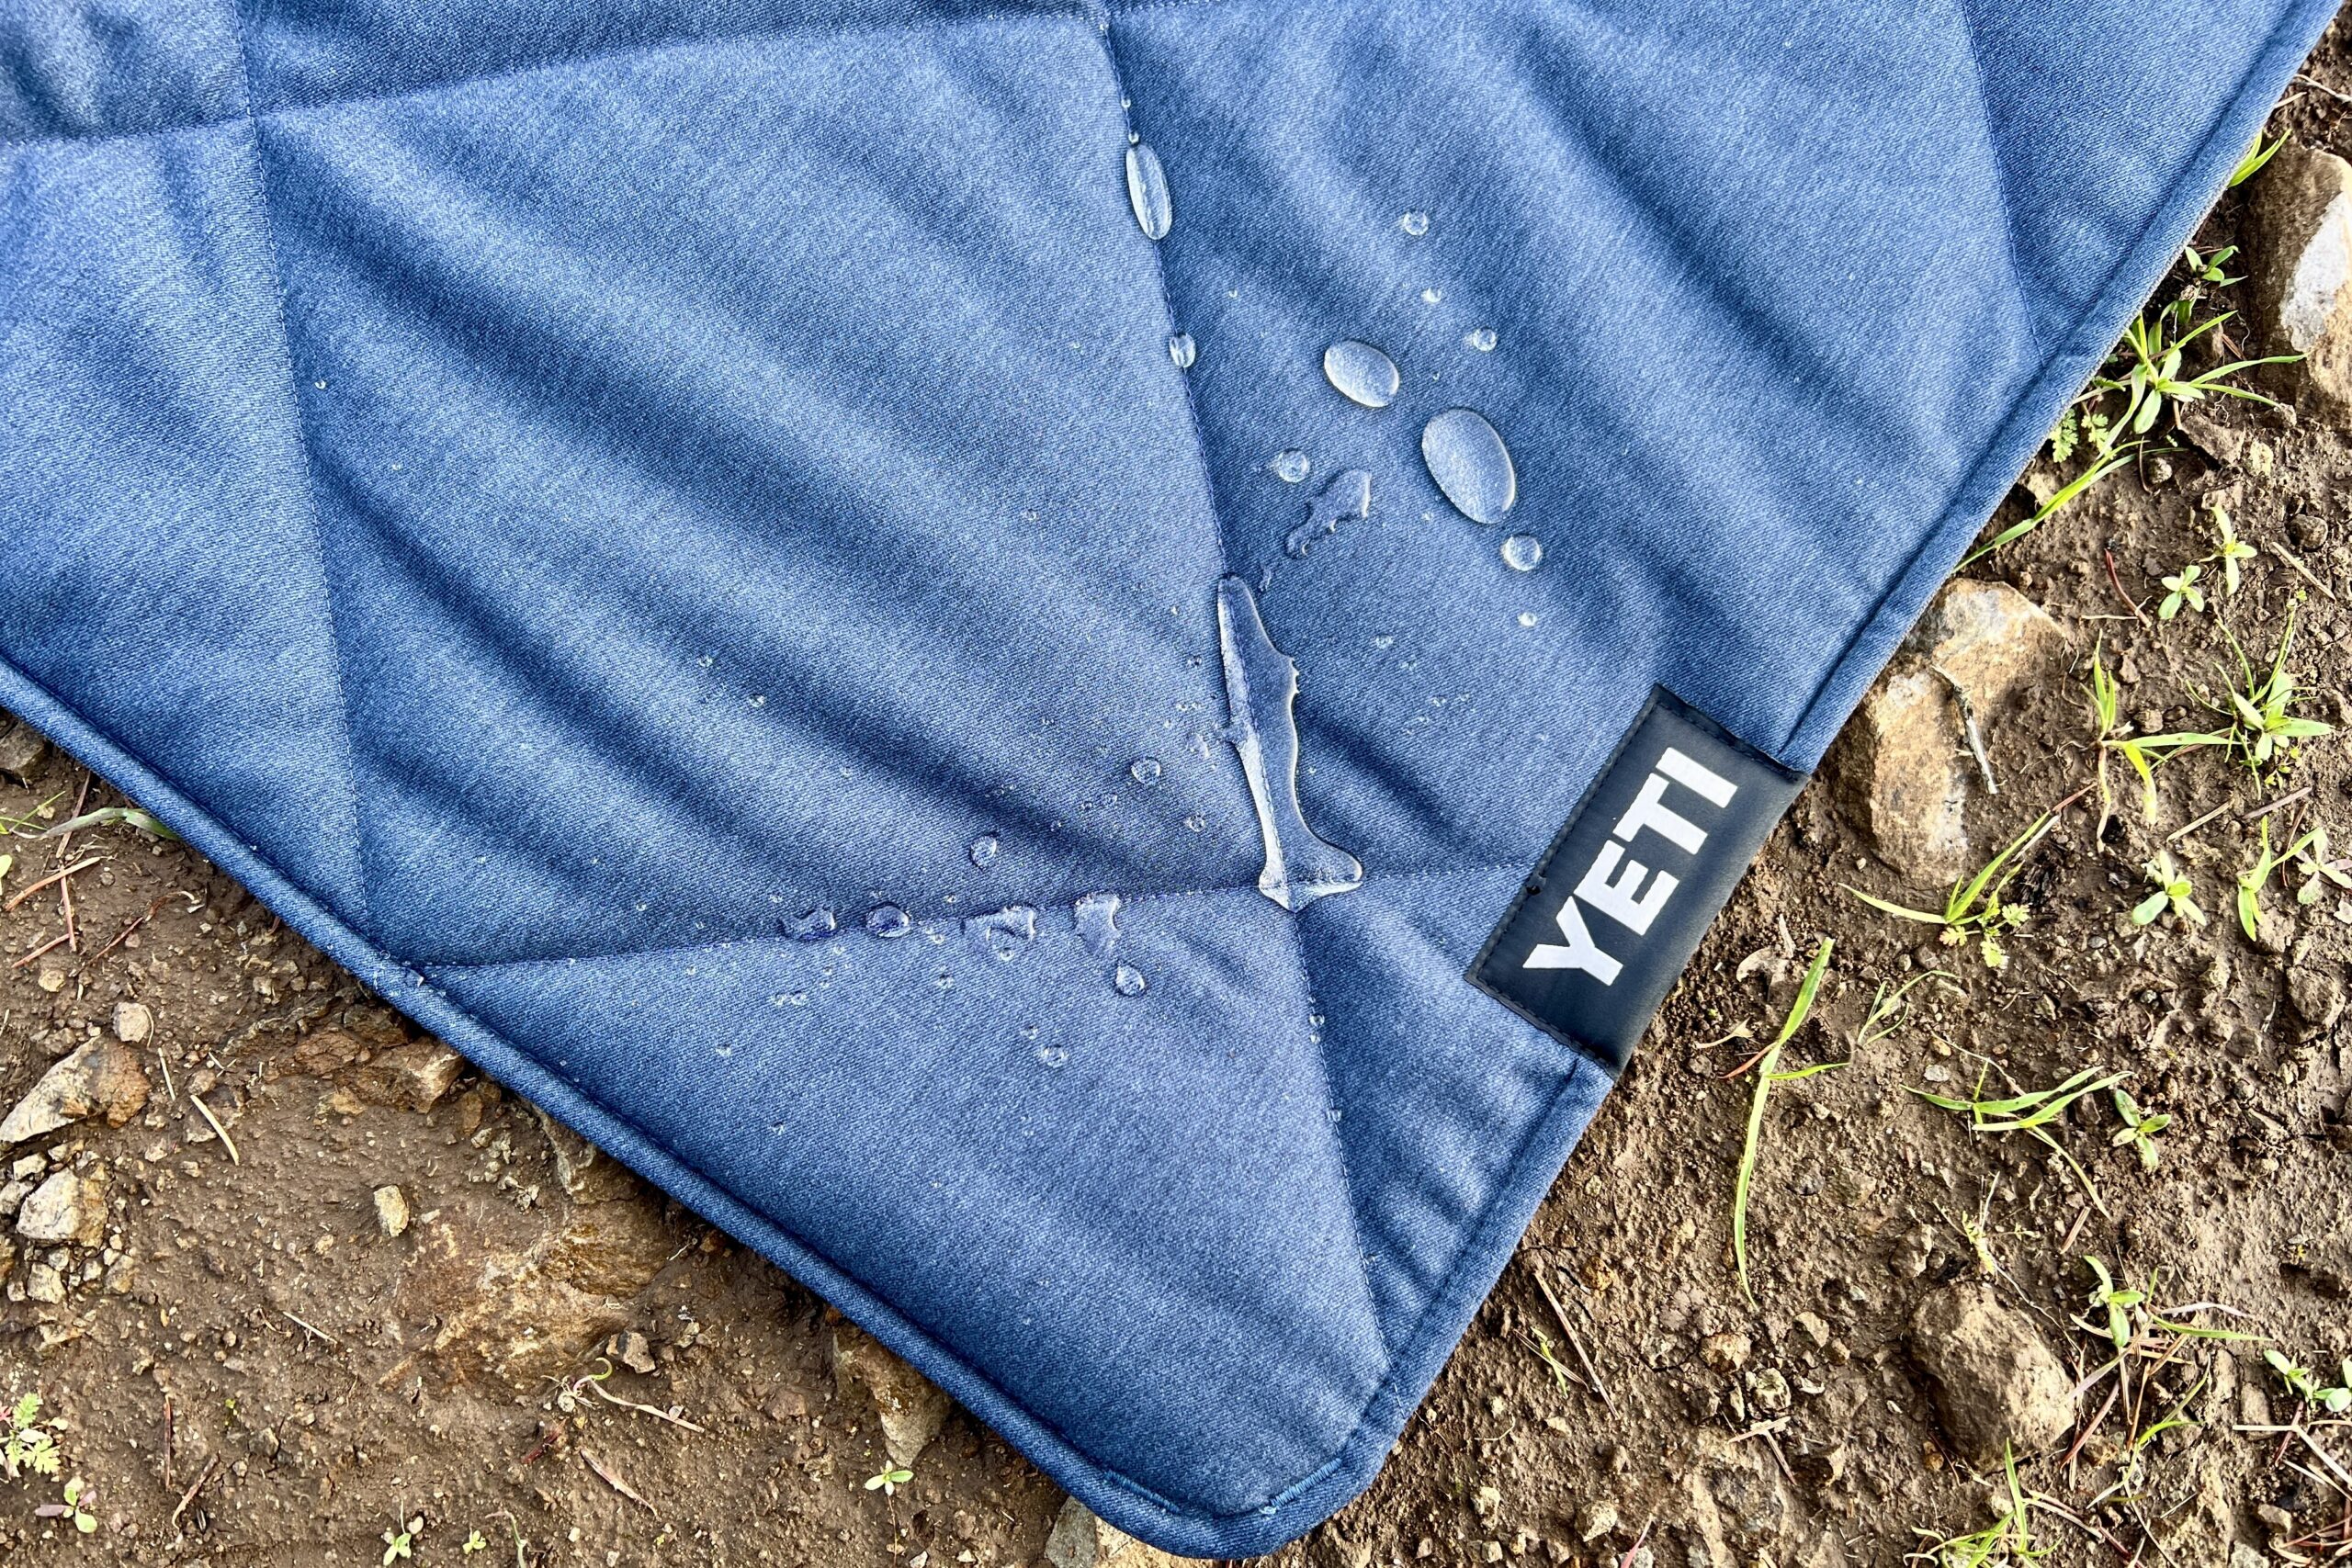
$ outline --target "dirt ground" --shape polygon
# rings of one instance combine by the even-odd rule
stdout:
[[[2267,883],[2256,939],[2238,929],[2233,891],[2267,824],[2277,848],[2322,825],[2352,855],[2352,747],[2320,738],[2261,775],[2208,748],[2165,764],[2156,823],[2110,748],[2118,806],[2101,829],[2087,684],[2094,646],[2120,681],[2120,722],[2143,733],[2207,728],[2234,637],[2261,663],[2295,619],[2300,713],[2340,726],[2352,711],[2352,426],[2304,399],[2285,409],[2220,400],[2038,529],[1970,570],[2020,589],[2063,628],[2071,651],[1981,723],[1998,795],[1972,786],[1966,814],[1978,863],[2068,801],[2006,893],[2031,909],[2001,965],[1863,905],[1841,883],[1917,906],[1941,897],[1875,858],[1832,773],[1808,789],[1719,923],[1375,1486],[1337,1519],[1267,1562],[1338,1568],[1415,1562],[1888,1564],[1999,1524],[2009,1484],[1939,1405],[1921,1303],[1979,1286],[2064,1362],[2072,1408],[2057,1442],[2019,1467],[2007,1546],[1951,1547],[1926,1561],[2022,1562],[2019,1529],[2050,1563],[2324,1562],[2352,1551],[2352,1435],[2264,1362],[2271,1348],[2335,1386],[2352,1350],[2351,1023],[2341,1023],[2352,893],[2290,861]],[[0,1404],[35,1393],[58,1467],[0,1481],[0,1562],[19,1562],[1012,1565],[1044,1563],[1059,1491],[968,1416],[956,1412],[899,1483],[871,1396],[837,1377],[835,1314],[447,1055],[185,847],[117,822],[48,840],[30,833],[121,797],[56,751],[24,757],[0,809],[19,822],[0,931],[0,1109],[89,1042],[119,1042],[153,1092],[0,1151],[1,1211],[23,1211],[60,1170],[84,1185],[76,1235],[0,1240]],[[1774,1083],[1759,1128],[1748,1234],[1756,1305],[1744,1301],[1729,1250],[1734,1192],[1758,1067],[1734,1076],[1785,1015],[1816,941],[1837,941],[1819,1004],[1779,1066],[1849,1065]],[[1919,1096],[2044,1090],[2087,1068],[2119,1074],[2143,1114],[2167,1116],[2145,1164],[2104,1089],[2033,1132],[1984,1133]],[[2352,54],[2339,25],[2271,124],[2306,145],[2352,153]],[[2256,549],[2233,595],[2207,564],[2208,608],[2158,620],[2165,577],[2212,553],[2217,502]],[[2209,919],[2132,921],[2159,852],[2171,854]],[[2149,1299],[2117,1302],[2129,1350],[2120,1371],[2086,1256]],[[1928,973],[1895,1029],[1866,1029],[1874,997]],[[2233,191],[2199,237],[2208,251],[2235,240],[2244,199]],[[2033,509],[2023,488],[1996,524]]]

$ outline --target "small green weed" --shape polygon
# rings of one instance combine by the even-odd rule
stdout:
[[[1856,1033],[1854,1043],[1858,1050],[1866,1049],[1899,1032],[1910,1023],[1909,993],[1922,984],[1937,980],[1958,991],[1957,976],[1939,969],[1932,969],[1917,975],[1897,987],[1883,980],[1879,985],[1864,1020]]]
[[[1967,1100],[1913,1088],[1910,1091],[1930,1105],[1967,1116],[1973,1132],[1988,1134],[2025,1133],[2048,1147],[2068,1167],[2095,1203],[2105,1209],[2087,1173],[2052,1134],[2048,1127],[2062,1118],[2078,1100],[2119,1085],[2126,1075],[2120,1073],[2100,1077],[2096,1068],[2085,1068],[2053,1088],[1993,1099],[1984,1097],[1984,1079],[1991,1070],[1989,1062]]]
[[[12,1481],[27,1471],[36,1475],[54,1477],[59,1472],[61,1461],[53,1435],[39,1423],[42,1402],[38,1393],[27,1393],[5,1412],[5,1421],[0,1421],[0,1469]]]
[[[1756,1300],[1749,1282],[1747,1224],[1747,1207],[1757,1165],[1766,1101],[1774,1084],[1802,1079],[1848,1064],[1841,1062],[1824,1063],[1785,1073],[1777,1068],[1783,1049],[1809,1017],[1833,951],[1834,942],[1825,938],[1817,948],[1787,1015],[1775,1036],[1756,1059],[1756,1077],[1735,1185],[1732,1233],[1737,1276],[1743,1294],[1752,1304]]]
[[[2289,1389],[2312,1409],[2336,1417],[2352,1411],[2352,1359],[2342,1365],[2343,1382],[2334,1386],[2324,1385],[2316,1373],[2299,1365],[2275,1348],[2265,1350],[2265,1359]]]
[[[913,1472],[903,1467],[890,1466],[864,1482],[864,1489],[869,1491],[880,1490],[886,1497],[894,1495],[898,1486],[905,1484],[913,1479]]]
[[[2235,533],[2232,515],[2225,507],[2217,503],[2212,508],[2216,545],[2215,551],[2205,558],[2207,562],[2219,564],[2222,571],[2224,593],[2233,596],[2241,587],[2243,563],[2258,558],[2260,551],[2256,547],[2239,538]]]
[[[423,1531],[425,1523],[422,1516],[410,1517],[404,1524],[397,1520],[394,1528],[384,1530],[379,1538],[386,1545],[380,1561],[383,1568],[389,1568],[395,1561],[412,1561],[414,1538]]]
[[[2230,751],[2257,774],[2289,758],[2299,742],[2333,734],[2332,725],[2295,714],[2299,680],[2287,662],[2296,626],[2291,615],[2267,671],[2258,670],[2248,659],[2233,633],[2223,627],[2238,666],[2238,684],[2223,692],[2222,699],[2200,695],[2205,705],[2228,721],[2227,728],[2196,732],[2177,732],[2142,739],[2139,744],[2153,755],[2168,757],[2188,749],[2212,747]]]
[[[2233,170],[2227,183],[2231,188],[2243,184],[2260,171],[2290,139],[2283,134],[2266,146],[2259,133],[2254,144]]]
[[[1849,886],[1845,889],[1865,903],[1887,914],[1941,928],[1941,942],[1957,947],[1974,938],[1985,966],[1998,969],[2007,961],[1999,939],[2021,926],[2031,912],[2026,906],[2004,902],[2004,894],[2022,867],[2024,856],[2047,833],[2056,819],[2054,813],[2045,813],[1972,877],[1955,884],[1941,913],[1918,910],[1887,901]]]
[[[2154,858],[2144,863],[2143,870],[2155,890],[2130,911],[2132,924],[2148,926],[2169,910],[2178,919],[2191,925],[2202,926],[2208,918],[2195,900],[2193,884],[2188,873],[2181,869],[2168,850],[2160,849]]]
[[[2095,780],[2102,811],[2094,837],[2101,835],[2115,808],[2109,770],[2109,753],[2121,755],[2134,771],[2141,784],[2143,817],[2153,823],[2161,812],[2153,773],[2157,759],[2152,759],[2140,739],[2128,734],[2120,711],[2120,687],[2103,663],[2103,649],[2095,643],[2089,681],[2090,705],[2096,728]]]
[[[2167,591],[2158,604],[2157,616],[2160,621],[2171,622],[2185,606],[2197,614],[2204,614],[2208,604],[2198,583],[2202,574],[2202,566],[2191,563],[2181,568],[2177,573],[2161,577],[2161,583]]]
[[[1933,1531],[1917,1528],[1915,1532],[1930,1542],[1921,1551],[1906,1554],[1905,1562],[1928,1564],[1934,1568],[1994,1568],[2032,1562],[2047,1555],[2053,1547],[2032,1544],[2032,1513],[2040,1499],[2024,1489],[2018,1475],[2014,1455],[2005,1444],[2003,1459],[2007,1497],[1998,1500],[1996,1521],[1984,1529],[1963,1536],[1939,1537]]]
[[[2306,861],[2315,843],[2321,845],[2324,853],[2324,831],[2315,827],[2279,852],[2272,850],[2269,818],[2260,821],[2256,858],[2237,877],[2236,908],[2242,928],[2249,941],[2259,941],[2260,895],[2278,867],[2290,861]],[[2306,886],[2312,889],[2312,899],[2317,898],[2316,879],[2307,878]]]
[[[2145,1112],[2128,1090],[2117,1086],[2110,1091],[2114,1106],[2124,1125],[2111,1139],[2113,1146],[2132,1148],[2145,1169],[2154,1170],[2160,1167],[2161,1156],[2154,1138],[2170,1125],[2171,1118],[2168,1114]]]

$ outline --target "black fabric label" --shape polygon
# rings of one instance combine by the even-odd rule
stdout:
[[[1659,687],[1567,820],[1468,972],[1469,982],[1557,1039],[1619,1071],[1711,924],[1804,781]]]

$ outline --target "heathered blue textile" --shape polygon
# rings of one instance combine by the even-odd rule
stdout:
[[[0,9],[0,696],[131,793],[424,1025],[841,1304],[1116,1525],[1184,1553],[1246,1554],[1302,1533],[1367,1483],[1604,1093],[1606,1075],[1464,985],[1463,968],[1656,682],[1790,765],[1807,767],[2218,190],[2330,9],[2313,0],[1609,3],[1206,0],[1088,9],[844,0],[19,0]],[[1260,835],[1223,720],[1212,586],[1227,570],[1259,581],[1267,626],[1302,669],[1303,795],[1314,829],[1364,862],[1364,886],[1291,914],[1259,894]],[[1489,418],[1517,458],[1519,501],[1501,532],[1453,513],[1420,467],[1421,424],[1457,404]],[[1345,336],[1381,344],[1404,371],[1396,403],[1366,411],[1323,382],[1320,352]],[[1281,546],[1329,474],[1369,471],[1374,509],[1294,560]],[[1175,225],[1154,245],[1130,213],[1123,167],[1131,128],[1166,165]],[[1036,939],[1000,960],[958,922],[1014,902],[1041,909]],[[1123,896],[1115,959],[1077,940],[1070,900]],[[1544,541],[1535,572],[1501,563],[1505,530]],[[923,924],[894,941],[862,927],[888,901]],[[820,908],[841,930],[811,942],[784,933]],[[1267,467],[1289,448],[1316,465],[1296,487]]]

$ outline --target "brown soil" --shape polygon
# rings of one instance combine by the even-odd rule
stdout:
[[[2079,801],[2030,855],[2012,894],[2033,908],[2002,970],[1858,904],[1839,885],[1934,904],[1872,858],[1823,784],[1809,788],[1727,911],[1369,1495],[1273,1562],[1294,1564],[1619,1562],[1639,1537],[1658,1563],[1894,1564],[1924,1541],[1991,1523],[1988,1479],[1950,1450],[1908,1333],[1914,1309],[1949,1281],[1986,1278],[2081,1377],[2106,1361],[2106,1340],[2086,1330],[2089,1254],[2168,1307],[2222,1303],[2195,1321],[2263,1333],[2303,1364],[2331,1370],[2352,1351],[2352,1205],[2344,1199],[2352,1028],[2327,1016],[2352,951],[2352,902],[2335,886],[2298,906],[2292,867],[2273,879],[2261,941],[2237,930],[2232,893],[2268,804],[2276,840],[2324,823],[2352,849],[2352,748],[2330,740],[2267,780],[2207,754],[2165,768],[2163,823]],[[376,1564],[412,1519],[414,1562],[1037,1565],[1061,1499],[1054,1485],[966,1415],[953,1414],[906,1485],[868,1489],[888,1466],[872,1400],[836,1389],[834,1314],[469,1070],[449,1081],[436,1050],[185,847],[113,825],[16,848],[10,894],[92,856],[97,863],[0,915],[0,1110],[134,1000],[152,1011],[152,1100],[118,1129],[92,1118],[15,1149],[99,1180],[109,1210],[98,1246],[1,1245],[0,1394],[39,1392],[62,1447],[62,1474],[0,1482],[0,1561]],[[2075,669],[1984,720],[2000,794],[1972,796],[1972,840],[1987,853],[2087,783],[2093,741],[2082,684],[2095,639],[2124,674],[2127,719],[2197,728],[2235,636],[2267,656],[2294,614],[2314,717],[2352,720],[2351,449],[2342,420],[2228,402],[2197,411],[2229,461],[2190,446],[2109,482],[1976,570],[2022,588],[2073,637]],[[2327,1559],[2352,1500],[2304,1437],[2240,1431],[2299,1415],[2255,1343],[2168,1339],[2169,1359],[2092,1386],[2064,1451],[2023,1467],[2046,1562],[2229,1563],[2232,1542]],[[2124,1072],[2143,1105],[2171,1116],[2154,1170],[2111,1144],[2119,1116],[2101,1094],[2049,1129],[2097,1190],[2030,1135],[1980,1135],[1908,1090],[1965,1091],[1987,1064],[1998,1091],[2050,1087],[2086,1066]],[[1778,1022],[1814,942],[1838,944],[1819,1009],[1784,1065],[1851,1064],[1774,1089],[1763,1123],[1750,1231],[1757,1306],[1744,1303],[1729,1261],[1730,1206],[1753,1079],[1732,1071]],[[2211,498],[2265,553],[2214,614],[2143,626],[2163,574],[2210,552]],[[53,751],[0,795],[9,817],[120,800]],[[2169,842],[2211,921],[2132,926],[2148,858]],[[2342,99],[2300,85],[2271,128],[2352,152]],[[1873,993],[1934,967],[1905,1029],[1856,1047]],[[96,1532],[34,1512],[80,1475]],[[2352,59],[2339,26],[2307,75],[2352,90]],[[2177,1404],[2188,1423],[2155,1438],[2119,1491],[2126,1446]],[[410,1216],[388,1236],[376,1190],[391,1185]],[[2208,222],[2208,247],[2234,237],[2234,196]],[[59,1268],[63,1302],[27,1293],[40,1267]],[[2323,1426],[2310,1438],[2350,1464],[2352,1438]]]

